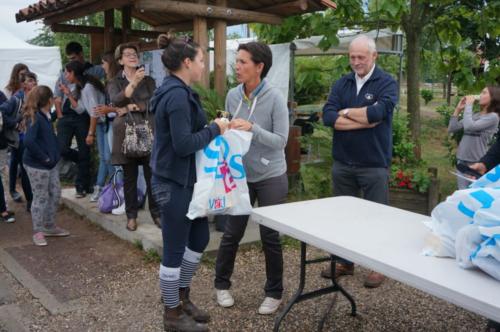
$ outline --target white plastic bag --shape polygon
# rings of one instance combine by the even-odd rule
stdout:
[[[500,207],[492,209],[493,204],[496,200],[500,200],[500,188],[472,188],[456,191],[443,202],[436,206],[431,213],[431,221],[430,225],[432,232],[442,240],[441,246],[442,250],[438,253],[431,254],[435,256],[455,257],[455,240],[458,230],[465,226],[474,222],[477,213],[488,215],[494,214],[492,218],[500,219]]]
[[[243,165],[242,158],[247,152],[250,146],[252,137],[252,133],[246,131],[236,130],[228,130],[222,135],[216,137],[205,149],[201,150],[196,153],[196,163],[197,181],[194,187],[193,195],[187,216],[191,220],[199,217],[222,214],[231,215],[243,215],[250,214],[252,209],[249,196],[246,174]]]
[[[500,165],[499,165],[470,185],[468,189],[456,191],[432,211],[431,222],[427,224],[431,229],[433,234],[437,237],[438,241],[432,241],[423,251],[423,255],[454,257],[462,268],[478,267],[500,281]]]

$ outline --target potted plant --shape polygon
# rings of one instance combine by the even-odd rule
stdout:
[[[406,117],[398,112],[394,115],[393,122],[393,158],[391,168],[390,181],[389,204],[392,206],[419,213],[429,215],[439,201],[439,182],[437,178],[437,169],[433,168],[428,168],[424,162],[415,158],[414,150],[415,144],[410,141]]]

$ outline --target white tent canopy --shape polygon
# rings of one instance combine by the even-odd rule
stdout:
[[[42,47],[29,44],[21,40],[0,26],[0,38],[2,42],[0,46],[0,89],[4,90],[9,80],[12,68],[17,63],[25,63],[31,71],[38,75],[38,85],[46,85],[53,89],[61,68],[61,60],[59,47]]]

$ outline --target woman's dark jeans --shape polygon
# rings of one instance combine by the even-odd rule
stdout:
[[[162,227],[163,245],[163,250],[162,265],[166,267],[176,268],[180,267],[186,247],[195,252],[202,253],[205,249],[209,241],[209,231],[207,218],[199,218],[191,220],[186,217],[193,193],[193,187],[185,187],[167,179],[152,176],[152,192],[160,211]]]

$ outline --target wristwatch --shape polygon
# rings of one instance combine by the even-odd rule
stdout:
[[[350,110],[348,107],[347,109],[345,109],[342,115],[343,117],[347,118],[348,116],[348,114]]]

